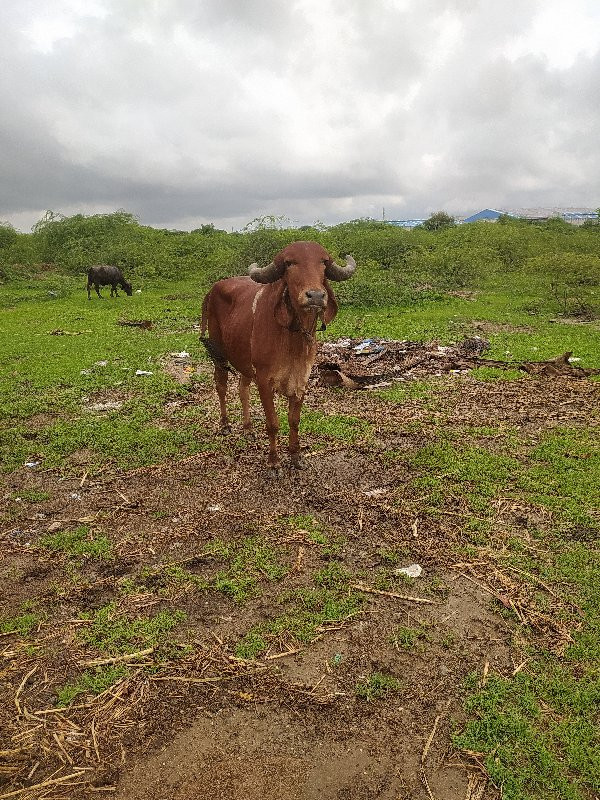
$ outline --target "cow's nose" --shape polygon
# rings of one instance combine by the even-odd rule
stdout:
[[[323,305],[324,303],[326,294],[325,291],[316,289],[310,289],[305,292],[308,304]]]

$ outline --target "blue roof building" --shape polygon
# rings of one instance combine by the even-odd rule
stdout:
[[[507,212],[494,209],[486,208],[470,216],[463,219],[461,223],[468,223],[480,221],[497,221],[500,216],[507,214]],[[508,214],[510,216],[514,215]]]

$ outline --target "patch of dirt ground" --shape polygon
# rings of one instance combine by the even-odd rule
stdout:
[[[248,439],[236,432],[215,451],[127,472],[109,469],[94,477],[24,468],[2,478],[5,508],[0,519],[0,615],[5,619],[32,608],[38,615],[30,632],[0,635],[0,796],[30,799],[112,797],[122,800],[154,800],[307,798],[418,800],[498,800],[477,755],[457,752],[451,738],[463,721],[464,681],[469,673],[510,675],[524,663],[527,636],[536,635],[558,650],[569,638],[559,592],[548,593],[545,615],[536,612],[532,597],[544,587],[524,583],[479,551],[469,557],[466,506],[450,496],[436,514],[425,513],[426,495],[412,484],[415,474],[405,456],[437,438],[440,424],[453,431],[472,425],[516,430],[529,442],[549,427],[597,424],[600,383],[563,379],[484,384],[459,376],[442,379],[443,403],[410,398],[396,405],[370,392],[340,392],[314,386],[307,401],[308,411],[351,415],[371,422],[371,434],[350,443],[320,434],[304,434],[309,469],[272,480],[265,469],[265,442],[257,399],[252,400],[257,432]],[[57,707],[57,691],[107,656],[82,640],[83,612],[92,612],[114,602],[115,614],[148,617],[168,609],[186,613],[173,635],[180,655],[158,657],[140,643],[132,658],[104,660],[122,670],[115,684],[96,695],[83,693],[68,707]],[[236,646],[251,629],[279,617],[293,593],[315,588],[315,575],[340,563],[362,603],[341,618],[318,625],[311,642],[282,633],[270,637],[265,650],[249,661],[236,656]],[[277,552],[285,571],[274,579],[258,569],[255,590],[242,602],[216,587],[215,576],[228,565],[207,555],[207,546],[219,541],[235,546],[257,536]],[[40,545],[40,537],[52,530],[72,530],[81,525],[111,541],[112,558],[72,557]],[[517,534],[527,547],[530,521],[544,525],[544,511],[505,499],[495,503],[492,524],[499,543]],[[356,690],[375,674],[393,676],[395,687],[382,697],[364,697]],[[210,386],[197,386],[196,400],[211,407],[211,423],[217,426],[217,403]],[[423,576],[407,581],[395,575],[395,569],[413,563],[423,566]],[[28,503],[14,501],[15,491],[47,491],[49,499]],[[164,569],[185,568],[189,577],[178,583],[161,580]],[[417,631],[409,647],[398,641],[398,630]]]

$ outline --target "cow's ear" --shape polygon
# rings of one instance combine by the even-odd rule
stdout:
[[[285,328],[289,328],[293,320],[293,315],[289,299],[288,291],[286,285],[282,283],[276,302],[274,312],[274,317],[278,324]]]
[[[328,296],[328,300],[326,308],[323,315],[323,323],[326,325],[330,324],[336,316],[338,308],[337,302],[334,294],[326,279],[324,283]]]

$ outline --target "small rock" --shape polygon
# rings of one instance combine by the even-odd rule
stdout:
[[[61,522],[55,521],[48,525],[47,530],[50,533],[56,532],[62,529],[63,525]]]
[[[405,575],[412,578],[416,578],[422,576],[423,570],[421,566],[417,564],[412,564],[406,567],[399,568],[394,571],[396,575]]]

